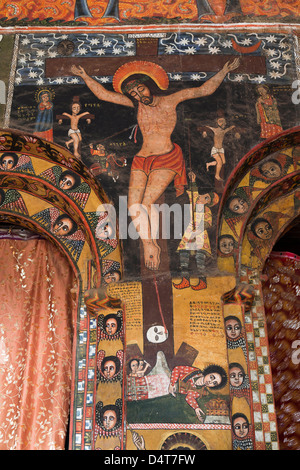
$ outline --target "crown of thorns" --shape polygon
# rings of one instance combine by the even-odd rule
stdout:
[[[131,80],[123,87],[122,88],[123,93],[128,93],[135,87],[141,84],[142,83],[146,82],[150,77],[146,76],[140,78]]]

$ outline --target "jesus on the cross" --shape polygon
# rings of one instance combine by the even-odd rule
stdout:
[[[143,139],[142,147],[132,161],[128,198],[128,210],[136,230],[140,237],[143,245],[145,266],[152,270],[158,270],[160,263],[160,248],[157,242],[159,225],[159,213],[155,204],[173,180],[177,195],[182,194],[187,183],[184,160],[181,148],[170,139],[176,125],[177,117],[176,109],[178,104],[186,100],[198,98],[210,95],[219,87],[228,73],[236,69],[240,63],[238,58],[226,63],[223,68],[199,87],[187,88],[172,93],[166,92],[169,84],[168,75],[160,65],[145,61],[135,61],[126,63],[119,68],[114,75],[113,82],[114,91],[107,90],[104,86],[89,76],[81,66],[72,66],[72,73],[81,77],[96,97],[102,100],[132,108],[137,106],[137,120]]]

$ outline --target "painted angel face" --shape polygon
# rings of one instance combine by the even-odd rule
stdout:
[[[270,224],[266,221],[261,221],[255,225],[255,233],[257,237],[264,240],[268,240],[272,237],[273,233],[273,230]]]
[[[149,342],[154,343],[161,343],[165,341],[168,337],[168,333],[165,329],[164,326],[158,325],[149,328],[146,335]]]
[[[9,156],[5,156],[2,160],[1,165],[4,170],[9,170],[13,168],[15,164],[13,157]]]
[[[116,373],[116,367],[115,362],[111,360],[107,360],[104,364],[103,371],[103,375],[108,379],[113,377]]]
[[[225,322],[226,335],[227,333],[228,338],[233,339],[237,338],[241,333],[241,329],[240,325],[238,321],[234,319],[230,319]]]
[[[105,283],[108,284],[112,283],[117,282],[120,280],[120,276],[119,272],[115,271],[110,271],[112,272],[109,272],[103,276]]]
[[[108,223],[107,223],[101,227],[98,227],[97,230],[97,238],[104,239],[108,239],[112,238],[114,232],[112,226]]]
[[[229,209],[233,212],[237,214],[243,214],[247,212],[249,207],[248,203],[244,199],[237,197],[236,197],[232,199],[229,205]]]
[[[63,236],[61,237],[67,236],[72,229],[73,228],[73,224],[72,220],[66,217],[59,220],[59,221],[55,223],[53,229],[53,233],[58,236]]]
[[[117,320],[113,318],[109,318],[106,320],[105,327],[106,333],[110,335],[114,335],[116,333],[118,325],[117,322]]]
[[[117,419],[116,412],[113,410],[108,410],[103,413],[103,425],[105,429],[109,430],[113,428],[116,424],[117,423]]]
[[[269,179],[276,179],[280,177],[282,172],[280,165],[278,163],[271,161],[270,161],[263,163],[261,166],[261,172],[263,175],[264,176]]]
[[[71,175],[65,175],[61,180],[59,183],[60,188],[64,190],[72,189],[75,184],[75,178]]]
[[[235,366],[235,367],[230,368],[229,375],[230,382],[231,386],[235,387],[239,387],[243,382],[244,378],[243,370],[242,372],[241,368]]]
[[[229,237],[225,237],[221,239],[219,243],[219,249],[221,253],[225,254],[229,254],[233,251],[234,247],[234,240]]]
[[[246,437],[249,431],[249,426],[246,420],[242,417],[239,417],[234,420],[233,425],[234,433],[235,433],[237,437],[241,437],[242,438]]]

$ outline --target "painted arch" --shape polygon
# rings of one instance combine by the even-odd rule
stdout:
[[[220,271],[226,271],[235,275],[236,287],[222,296],[225,326],[232,321],[240,322],[242,332],[238,343],[232,344],[227,343],[228,359],[229,364],[240,364],[244,366],[248,387],[238,391],[231,387],[232,444],[234,449],[271,449],[278,448],[278,439],[267,329],[262,290],[262,273],[265,263],[277,240],[299,220],[300,210],[300,128],[297,127],[283,133],[257,146],[243,158],[231,177],[224,192],[220,207],[218,223],[218,266]],[[242,416],[248,421],[249,431],[247,436],[240,438],[234,434],[234,416]],[[230,241],[231,252],[226,254],[220,244],[222,240]]]
[[[69,151],[59,146],[34,136],[28,135],[5,129],[0,131],[0,221],[18,224],[40,234],[51,241],[65,254],[72,266],[77,279],[77,316],[76,321],[77,331],[74,336],[73,359],[72,395],[70,417],[70,449],[92,449],[95,401],[97,393],[96,354],[98,338],[98,327],[96,317],[89,313],[86,300],[91,290],[105,285],[105,275],[111,270],[117,268],[122,271],[121,253],[118,239],[116,234],[107,240],[102,237],[102,228],[108,221],[108,200],[102,189],[82,163],[74,158]],[[122,399],[121,389],[118,389],[118,400]],[[112,311],[116,310],[116,305],[109,305]],[[117,309],[122,319],[122,309]]]
[[[242,267],[247,266],[253,262],[252,255],[256,253],[253,251],[247,255],[241,248],[249,222],[263,206],[278,198],[284,192],[293,191],[297,185],[300,168],[300,128],[296,127],[266,141],[251,150],[239,163],[230,178],[225,188],[219,209],[218,226],[218,238],[228,236],[234,241],[233,248],[230,253],[222,253],[218,248],[218,265],[220,270],[234,273],[239,278]],[[272,238],[273,243],[269,243],[269,249],[273,247],[276,237]],[[270,166],[273,166],[273,174],[270,175]],[[237,205],[234,209],[232,201],[236,201]],[[265,258],[260,258],[263,264]]]

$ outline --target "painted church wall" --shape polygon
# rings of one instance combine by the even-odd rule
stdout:
[[[48,2],[44,0],[41,9],[27,9],[28,2],[5,2],[0,25],[19,28],[17,32],[3,34],[0,43],[1,77],[5,90],[5,100],[0,100],[1,126],[42,137],[70,150],[100,183],[111,202],[109,215],[120,225],[104,227],[103,237],[111,237],[110,230],[118,229],[124,265],[109,259],[102,267],[102,284],[112,298],[120,299],[125,305],[122,318],[125,335],[118,332],[111,337],[105,330],[105,311],[98,311],[97,385],[92,449],[171,449],[178,445],[199,449],[255,448],[259,424],[253,421],[253,396],[250,392],[251,354],[247,340],[251,321],[241,306],[229,299],[224,304],[224,295],[236,288],[236,248],[241,214],[274,177],[266,173],[277,169],[255,167],[254,172],[239,183],[239,196],[226,211],[227,216],[219,234],[217,225],[222,198],[232,175],[246,154],[256,146],[299,124],[299,102],[297,64],[298,42],[292,27],[239,29],[238,24],[250,19],[258,23],[297,21],[299,10],[292,2],[185,2],[179,1],[131,2],[105,1]],[[128,209],[130,199],[143,183],[143,175],[158,174],[158,170],[167,170],[153,185],[161,214],[157,241],[152,251],[141,241]],[[109,99],[115,93],[124,98],[123,79],[135,72],[152,78],[155,84],[141,81],[153,91],[154,99],[143,114],[135,101],[120,102]],[[287,175],[299,168],[299,146],[278,153],[282,171]],[[234,436],[231,416],[241,412],[248,420],[249,433],[246,440]],[[246,380],[238,392],[230,381],[230,364],[240,364],[244,368]],[[111,431],[103,421],[104,411],[112,407],[119,419]],[[240,320],[241,329],[238,343],[227,335],[233,318]],[[203,377],[212,372],[225,379],[216,388],[203,383]],[[69,26],[65,29],[23,31],[22,25],[35,26],[37,20],[44,26]],[[252,244],[246,236],[243,265],[247,270]],[[113,376],[106,375],[105,366],[108,358],[120,367]],[[146,140],[152,158],[148,169],[144,166],[148,154],[141,152]],[[71,29],[76,26],[116,26],[101,31],[90,28]],[[235,22],[237,27],[210,27],[215,23],[224,25]],[[132,181],[132,168],[140,170],[138,179]],[[142,29],[149,24],[155,24],[149,32]],[[125,91],[130,95],[135,84],[131,84]],[[274,434],[270,446],[277,447]],[[260,256],[256,247],[256,263]],[[214,84],[216,74],[221,80]]]

